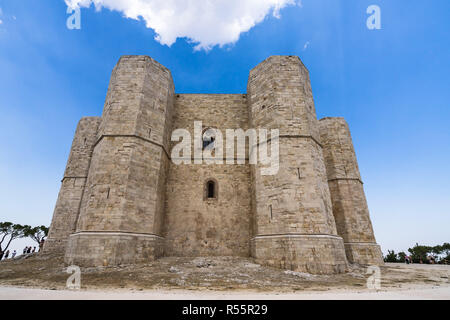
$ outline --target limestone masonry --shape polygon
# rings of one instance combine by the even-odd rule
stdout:
[[[250,71],[247,94],[176,94],[170,71],[148,56],[123,56],[113,70],[102,116],[83,118],[78,124],[44,250],[48,252],[65,252],[65,263],[83,266],[103,266],[146,262],[162,256],[252,256],[260,264],[311,273],[344,273],[349,263],[379,265],[383,263],[380,247],[376,243],[350,132],[346,121],[340,117],[317,120],[308,71],[297,56],[272,56]],[[202,121],[204,128],[227,129],[279,129],[280,168],[276,175],[260,175],[261,164],[219,164],[174,164],[170,158],[172,148],[178,142],[171,142],[172,131],[181,128],[189,130],[193,137],[194,121]]]

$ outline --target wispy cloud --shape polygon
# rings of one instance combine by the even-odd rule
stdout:
[[[241,34],[248,31],[257,24],[261,22],[270,15],[280,19],[280,10],[286,6],[298,4],[297,0],[194,0],[190,1],[182,0],[64,0],[69,7],[89,7],[93,4],[97,10],[104,8],[121,12],[128,18],[145,21],[147,27],[152,29],[157,33],[156,40],[165,45],[172,45],[179,38],[186,38],[196,44],[196,49],[210,49],[216,45],[221,46],[234,43],[238,40]]]
[[[306,51],[307,49],[310,45],[310,41],[308,41],[304,44],[303,51]]]

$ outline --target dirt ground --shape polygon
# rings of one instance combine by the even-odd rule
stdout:
[[[209,290],[184,290],[180,289],[170,290],[145,290],[121,289],[57,290],[50,290],[30,288],[6,287],[0,286],[0,300],[193,300],[197,301],[204,300],[294,300],[450,300],[450,286],[434,287],[424,286],[406,289],[395,289],[371,291],[363,290],[339,290],[331,289],[327,291],[315,291],[277,292],[256,292],[249,290],[217,291]]]
[[[251,258],[222,257],[194,258],[165,257],[150,263],[131,266],[81,268],[81,291],[112,292],[116,290],[135,292],[151,290],[161,292],[215,292],[216,295],[233,293],[274,294],[283,294],[287,297],[291,294],[305,293],[350,292],[371,292],[367,287],[367,279],[372,275],[367,273],[367,267],[352,265],[348,273],[337,275],[313,275],[276,269],[255,264]],[[61,256],[35,254],[0,262],[0,298],[6,298],[15,293],[21,295],[16,287],[53,290],[65,290],[69,274]],[[387,264],[381,268],[381,290],[424,290],[440,288],[442,291],[432,291],[431,296],[441,293],[443,298],[450,299],[450,266],[436,265],[423,265]]]

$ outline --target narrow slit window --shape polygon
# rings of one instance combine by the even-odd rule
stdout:
[[[210,179],[205,180],[204,187],[203,195],[203,199],[204,201],[209,200],[216,200],[218,199],[219,187],[217,180],[213,178],[208,178]]]
[[[209,181],[207,184],[207,198],[210,199],[215,198],[215,183],[213,181]]]
[[[273,218],[273,214],[272,205],[269,205],[269,209],[270,217],[271,221]]]

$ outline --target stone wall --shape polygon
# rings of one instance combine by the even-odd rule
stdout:
[[[324,153],[333,207],[333,211],[337,226],[338,234],[343,237],[348,260],[353,263],[368,264],[383,264],[381,249],[376,243],[366,199],[349,128],[347,122],[342,118],[325,118],[320,121],[321,140],[324,146]]]
[[[162,254],[161,232],[164,209],[165,182],[168,166],[168,156],[167,152],[170,118],[172,113],[174,88],[170,72],[151,58],[143,56],[123,56],[113,71],[98,134],[98,140],[94,150],[77,226],[76,233],[71,236],[66,254],[66,262],[81,265],[104,265],[135,262],[153,259]],[[130,252],[124,255],[123,251]]]
[[[347,261],[344,253],[344,245],[341,237],[330,235],[319,235],[293,234],[291,235],[272,235],[256,237],[252,239],[252,254],[255,258],[256,262],[278,268],[294,270],[315,274],[327,274],[342,273],[347,270]]]
[[[170,71],[147,56],[123,56],[113,70],[103,112],[102,118],[83,118],[77,129],[45,249],[49,251],[66,249],[65,263],[86,266],[127,264],[150,261],[161,256],[252,256],[260,263],[283,268],[314,273],[339,273],[347,270],[347,259],[351,262],[381,264],[381,251],[375,240],[355,154],[348,127],[343,119],[326,119],[317,121],[308,71],[297,56],[272,56],[250,71],[247,94],[175,94]],[[194,141],[194,121],[201,121],[200,134],[208,128],[219,129],[225,138],[227,129],[278,129],[280,134],[279,169],[275,175],[262,175],[261,170],[266,164],[249,165],[249,140],[242,155],[225,143],[221,163],[209,164],[196,157],[196,151],[202,152],[202,140]],[[174,129],[186,129],[191,135],[191,155],[180,165],[171,161],[172,151],[179,141],[170,142]],[[215,183],[214,197],[207,197],[206,187],[208,180]],[[273,141],[270,137],[250,147],[272,146]]]
[[[250,222],[251,216],[250,175],[248,163],[237,165],[182,164],[178,165],[171,163],[167,182],[166,215],[164,236],[166,240],[165,254],[171,256],[249,256]],[[194,139],[194,121],[202,121],[204,129],[211,128],[220,129],[225,138],[226,129],[248,128],[248,116],[245,95],[187,95],[181,94],[176,97],[173,122],[173,129],[181,128],[187,129]],[[218,191],[216,199],[206,199],[205,194],[205,183],[212,178],[217,184]],[[194,160],[194,151],[192,147],[191,164]],[[234,153],[235,159],[238,154]]]
[[[47,252],[51,251],[64,252],[69,235],[75,232],[78,217],[80,208],[82,195],[84,190],[92,155],[93,147],[96,141],[96,137],[98,128],[101,118],[97,117],[85,117],[80,120],[76,130],[67,164],[57,202],[55,208],[47,240],[43,250]]]
[[[248,95],[251,125],[256,128],[272,128],[280,130],[280,168],[278,174],[263,176],[260,172],[260,164],[252,168],[254,201],[255,236],[252,249],[253,255],[257,260],[267,264],[279,266],[281,262],[286,267],[301,271],[312,271],[316,273],[343,272],[347,266],[342,240],[337,234],[331,203],[317,121],[308,72],[298,57],[284,56],[275,56],[267,59],[250,72],[248,88]]]

